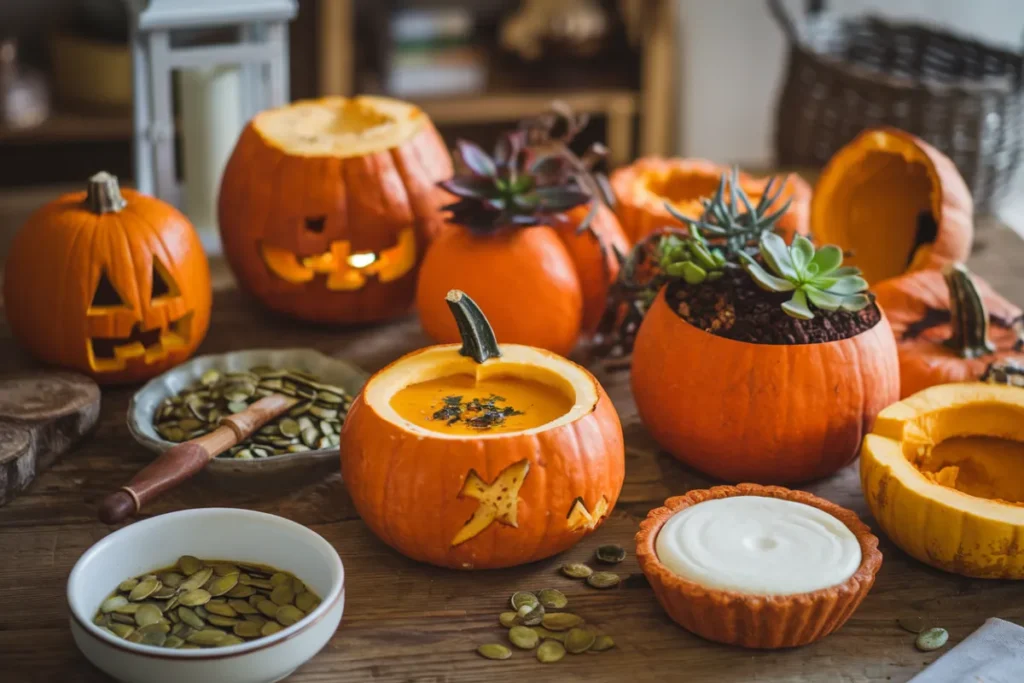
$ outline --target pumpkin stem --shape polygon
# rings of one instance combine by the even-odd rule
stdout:
[[[463,344],[460,353],[465,356],[470,356],[478,363],[483,363],[490,358],[502,356],[492,328],[480,308],[470,297],[460,290],[452,288],[446,296],[446,301],[456,321]]]
[[[117,177],[105,171],[101,171],[90,177],[87,190],[86,204],[91,212],[102,215],[106,213],[117,212],[123,209],[127,204],[120,191]]]
[[[996,350],[988,336],[989,326],[989,318],[986,306],[968,269],[961,263],[952,263],[943,268],[943,275],[949,289],[952,336],[944,343],[964,358],[975,358],[991,354]]]

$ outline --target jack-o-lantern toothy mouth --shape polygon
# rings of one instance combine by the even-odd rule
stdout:
[[[88,340],[88,349],[90,364],[95,371],[112,371],[123,370],[129,360],[141,358],[145,364],[150,364],[164,359],[170,351],[187,347],[193,314],[190,312],[177,320],[170,322],[166,328],[154,328],[142,330],[140,322],[134,325],[129,335],[122,337],[93,337]]]
[[[374,274],[380,282],[389,282],[400,278],[412,270],[416,262],[416,240],[413,228],[404,228],[399,233],[396,245],[378,252],[351,252],[351,242],[344,240],[333,241],[326,252],[303,257],[289,250],[264,244],[260,246],[261,255],[269,270],[283,280],[293,284],[300,284],[312,281],[318,275],[325,275],[327,290],[360,290],[366,283],[368,277]]]

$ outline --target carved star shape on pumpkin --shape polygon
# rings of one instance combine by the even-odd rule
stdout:
[[[581,530],[593,530],[602,519],[607,515],[608,509],[608,502],[606,497],[602,495],[595,505],[593,512],[589,511],[582,496],[575,499],[567,515],[567,525],[569,529],[574,531]]]
[[[452,540],[453,547],[471,539],[481,533],[495,521],[508,526],[517,527],[517,515],[519,499],[518,493],[529,470],[529,461],[524,459],[507,467],[494,479],[493,483],[488,484],[471,468],[458,497],[472,498],[481,502],[473,514]]]

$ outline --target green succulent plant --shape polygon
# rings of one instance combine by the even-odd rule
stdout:
[[[815,317],[809,304],[826,311],[858,311],[869,305],[870,299],[866,293],[869,285],[856,267],[842,267],[843,251],[835,245],[826,245],[817,250],[809,240],[801,236],[795,237],[791,246],[787,246],[781,236],[769,232],[760,237],[759,252],[770,273],[748,253],[740,252],[743,266],[757,285],[766,290],[779,293],[792,292],[792,298],[781,307],[791,317],[808,320]]]

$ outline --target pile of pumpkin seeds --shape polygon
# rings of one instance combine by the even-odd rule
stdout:
[[[588,586],[599,589],[606,589],[618,586],[621,582],[621,578],[617,573],[606,571],[596,571],[586,563],[566,563],[561,568],[561,573],[569,578],[584,580]],[[595,552],[595,559],[599,564],[614,565],[623,561],[627,555],[625,549],[617,545],[610,544],[600,546]]]
[[[940,649],[946,645],[949,635],[945,628],[929,627],[928,620],[918,615],[903,616],[897,620],[898,625],[904,630],[917,635],[914,644],[919,651],[927,652]]]
[[[340,442],[341,425],[354,399],[344,389],[323,383],[305,371],[258,366],[243,372],[223,372],[213,369],[206,371],[197,382],[175,395],[165,399],[155,412],[154,427],[165,440],[178,443],[204,435],[217,428],[222,417],[243,411],[252,403],[267,395],[280,394],[300,399],[298,403],[284,415],[266,424],[247,441],[237,445],[218,457],[240,459],[251,459],[337,447]]]
[[[130,642],[173,649],[193,649],[229,646],[268,636],[301,620],[320,604],[320,598],[295,576],[264,565],[201,560],[186,554],[173,566],[121,582],[114,593],[102,603],[94,619],[95,624]]]
[[[568,599],[560,590],[549,588],[535,592],[518,591],[511,596],[510,603],[513,611],[504,611],[499,616],[499,623],[508,630],[507,637],[513,647],[523,650],[535,650],[535,657],[542,663],[552,663],[560,660],[567,654],[599,653],[610,649],[616,644],[610,636],[598,633],[588,627],[584,619],[574,613],[563,611],[568,605]],[[477,647],[477,653],[486,658],[498,660],[510,658],[513,650],[503,643],[490,643]]]

